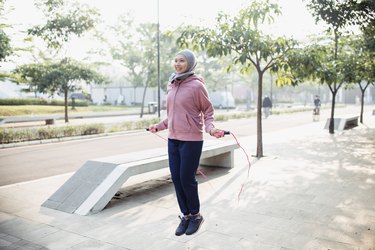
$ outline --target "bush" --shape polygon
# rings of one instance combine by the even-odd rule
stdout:
[[[58,137],[56,133],[57,132],[56,129],[55,129],[48,127],[46,128],[42,128],[38,129],[38,139],[47,139],[56,138]]]
[[[126,122],[122,124],[121,124],[120,128],[116,128],[118,129],[126,131],[131,130],[135,130],[148,128],[151,125],[158,123],[161,120],[157,118],[149,120],[132,121]]]
[[[22,130],[6,129],[2,129],[4,128],[0,129],[0,143],[5,144],[10,143],[21,142],[25,141],[34,140],[37,138],[34,132],[35,131],[23,129]]]
[[[105,131],[105,126],[102,124],[94,124],[92,125],[83,125],[81,128],[81,135],[88,135],[104,133]]]
[[[75,102],[75,106],[78,107],[85,107],[89,106],[89,101],[83,100],[76,100]],[[49,105],[54,106],[63,106],[65,105],[63,100],[53,100],[49,102]],[[72,106],[72,101],[70,100],[68,100],[68,106]]]
[[[63,130],[63,136],[66,137],[71,137],[76,135],[77,134],[76,130],[74,126],[65,126]]]
[[[64,106],[64,101],[62,100],[48,100],[40,98],[0,98],[0,105],[10,105],[8,106],[14,105],[12,106],[21,105],[43,105],[60,106]],[[80,107],[86,107],[89,105],[89,101],[83,100],[76,100],[75,102],[75,106]],[[68,100],[68,106],[72,106],[72,104],[71,100]]]
[[[39,98],[0,98],[0,105],[46,105],[48,104],[47,100]]]
[[[105,126],[102,124],[92,124],[88,125],[69,126],[57,127],[45,127],[37,129],[8,129],[0,128],[0,144],[6,144],[27,141],[49,139],[67,137],[85,135],[99,134],[105,132]]]

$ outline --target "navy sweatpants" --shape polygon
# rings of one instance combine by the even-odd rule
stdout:
[[[198,183],[196,179],[196,173],[199,163],[203,145],[203,141],[183,141],[172,139],[168,139],[168,145],[169,165],[172,179],[175,189],[180,210],[185,215],[199,213],[200,207],[198,192]]]

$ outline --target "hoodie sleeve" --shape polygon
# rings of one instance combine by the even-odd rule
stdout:
[[[168,128],[168,118],[165,119],[160,122],[155,126],[158,130],[159,131],[160,131],[164,130]]]
[[[206,88],[202,83],[199,87],[195,93],[195,96],[196,102],[199,106],[199,108],[201,111],[203,115],[203,119],[205,127],[205,131],[208,133],[214,126],[213,122],[214,120],[214,111],[213,106],[209,98],[208,93]]]

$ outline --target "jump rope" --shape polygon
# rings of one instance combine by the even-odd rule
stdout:
[[[246,181],[249,178],[251,165],[250,159],[247,153],[243,147],[240,144],[236,136],[231,132],[222,130],[218,132],[221,137],[223,137],[226,135],[232,135],[232,136],[236,142],[236,143],[241,150],[242,150],[245,155],[247,159],[248,164],[247,175],[246,179],[244,181],[241,185],[240,190],[237,196],[237,199],[239,203],[241,193],[243,192]],[[205,175],[201,169],[197,168],[197,172],[202,175],[204,179],[208,182],[211,187],[213,188],[213,187],[209,181],[208,177]],[[161,139],[165,141],[169,141],[167,139],[161,136],[156,133],[152,133],[147,127],[146,130],[147,131],[148,131]]]

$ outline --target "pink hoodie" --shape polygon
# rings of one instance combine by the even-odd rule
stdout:
[[[183,80],[175,80],[173,84],[169,84],[167,91],[167,118],[155,126],[159,131],[169,128],[169,133],[168,138],[186,141],[203,141],[203,123],[207,133],[214,127],[213,123],[214,111],[211,101],[209,99],[207,90],[203,82],[203,80],[195,75],[192,75]]]

